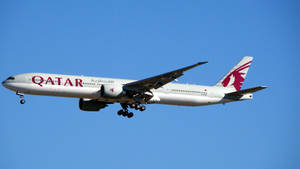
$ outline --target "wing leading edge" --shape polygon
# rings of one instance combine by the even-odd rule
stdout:
[[[192,65],[179,69],[169,72],[155,76],[141,80],[125,84],[123,87],[128,90],[139,90],[148,91],[151,89],[155,89],[159,88],[168,83],[174,80],[183,75],[183,71],[184,72],[193,68],[200,65],[208,63],[209,62],[199,62],[197,63]]]

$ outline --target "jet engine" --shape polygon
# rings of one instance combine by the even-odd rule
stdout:
[[[84,111],[99,111],[101,109],[106,107],[108,105],[104,102],[102,102],[95,100],[80,98],[79,103],[79,108]]]
[[[102,97],[113,98],[117,98],[123,96],[125,93],[124,89],[123,91],[123,86],[119,84],[103,84],[101,87],[101,95]]]

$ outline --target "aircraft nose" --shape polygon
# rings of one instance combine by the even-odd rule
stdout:
[[[3,87],[6,81],[3,81],[2,83]]]

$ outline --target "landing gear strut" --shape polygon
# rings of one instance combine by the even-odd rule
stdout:
[[[133,108],[137,110],[143,111],[147,108],[143,105],[140,105],[140,103],[127,104],[123,103],[121,105],[122,109],[117,112],[118,115],[122,115],[122,116],[130,118],[134,116],[135,115],[131,112],[128,112],[128,107],[133,109]]]
[[[20,103],[21,104],[25,104],[25,99],[22,98],[24,98],[24,94],[18,91],[17,90],[16,95],[17,95],[21,98]]]

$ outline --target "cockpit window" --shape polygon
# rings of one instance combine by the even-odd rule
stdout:
[[[10,77],[8,77],[7,80],[14,80],[16,78],[12,76]]]

